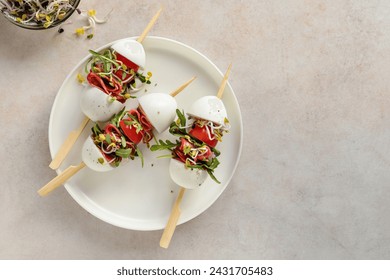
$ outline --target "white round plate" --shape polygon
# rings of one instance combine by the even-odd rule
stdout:
[[[123,228],[137,230],[157,230],[165,227],[173,204],[179,189],[170,178],[168,170],[169,159],[157,159],[159,155],[169,154],[170,151],[150,152],[145,145],[139,145],[144,155],[144,168],[138,158],[123,165],[111,172],[101,173],[90,170],[86,167],[68,180],[65,186],[70,195],[88,212],[106,222]],[[198,78],[176,97],[179,108],[186,110],[194,100],[205,95],[216,95],[225,70],[221,71],[206,57],[191,47],[173,40],[159,37],[147,37],[143,43],[146,54],[146,64],[145,71],[153,72],[152,83],[146,87],[147,92],[170,92],[195,75]],[[242,121],[239,106],[230,84],[227,85],[222,99],[226,107],[231,127],[230,132],[225,135],[223,141],[216,146],[221,152],[219,159],[221,163],[215,172],[216,177],[220,180],[222,184],[217,184],[210,178],[198,189],[186,191],[181,206],[182,212],[178,224],[186,222],[200,214],[213,204],[227,186],[233,175],[238,163],[241,151],[243,134],[242,129]],[[78,83],[76,77],[79,72],[85,75],[84,67],[89,55],[74,68],[65,80],[58,93],[52,108],[49,126],[49,141],[51,156],[54,156],[70,132],[78,127],[84,117],[79,105],[79,99],[83,86]],[[90,122],[57,172],[61,173],[68,165],[75,165],[81,163],[81,152],[82,144],[91,132],[92,122]],[[174,139],[167,131],[162,134],[156,135],[158,139]],[[98,49],[97,51],[110,47],[114,42]],[[144,94],[143,90],[137,94]]]

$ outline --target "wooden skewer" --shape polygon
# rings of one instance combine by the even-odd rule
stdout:
[[[80,125],[77,130],[74,130],[70,132],[67,138],[63,144],[60,148],[52,161],[49,166],[53,170],[57,169],[70,151],[79,136],[82,132],[89,121],[89,117],[85,117]]]
[[[63,184],[70,178],[79,171],[86,166],[84,162],[81,162],[79,165],[75,166],[70,166],[44,186],[40,189],[38,190],[38,194],[41,196],[45,196]],[[171,93],[173,97],[175,96],[187,87],[191,82],[195,80],[196,77],[192,77],[192,78],[183,84]]]
[[[227,83],[230,72],[231,71],[232,63],[230,63],[222,81],[219,88],[217,95],[218,98],[221,99],[224,92],[225,87]]]
[[[79,165],[75,166],[70,166],[66,169],[63,172],[48,183],[45,186],[38,190],[38,194],[41,196],[45,196],[49,194],[49,193],[57,188],[64,183],[70,178],[87,165],[83,162],[82,161]]]
[[[60,148],[52,161],[49,166],[50,168],[54,170],[58,168],[66,157],[82,132],[87,124],[89,120],[90,119],[86,116],[80,125],[77,130],[71,131],[67,138],[64,142]],[[146,36],[157,20],[162,11],[162,7],[159,10],[151,20],[146,27],[141,35],[137,40],[140,43],[142,43]]]
[[[145,38],[150,30],[153,26],[157,20],[162,11],[163,8],[161,7],[155,15],[151,20],[141,35],[137,40],[140,43],[142,43]]]
[[[181,213],[180,206],[180,204],[184,195],[185,189],[184,187],[180,187],[180,191],[171,211],[171,213],[166,226],[163,232],[162,236],[160,240],[160,247],[167,249],[169,246],[170,242],[172,238],[177,225],[177,223]],[[225,87],[227,83],[230,72],[232,65],[233,64],[230,64],[225,74],[218,91],[217,96],[220,100],[221,99],[224,92]]]
[[[178,94],[183,90],[191,83],[196,79],[196,76],[193,77],[189,80],[179,87],[174,91],[170,94],[173,98],[174,97]]]
[[[180,206],[183,197],[185,192],[185,188],[181,187],[180,186],[180,190],[173,207],[167,224],[160,240],[160,245],[161,247],[166,249],[168,248],[173,235],[179,218],[181,213]]]

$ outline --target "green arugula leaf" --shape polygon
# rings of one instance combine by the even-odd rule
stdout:
[[[95,124],[92,128],[92,132],[94,136],[99,136],[97,135],[102,134],[102,131],[97,123],[95,123]]]
[[[135,74],[138,79],[143,83],[151,84],[149,83],[151,83],[149,79],[148,81],[145,76],[144,77],[143,73],[136,72]]]
[[[208,166],[210,170],[213,170],[217,168],[220,163],[218,159],[216,157],[212,159]]]
[[[169,155],[163,155],[156,157],[159,158],[173,158],[173,155],[171,154],[167,154]]]
[[[211,150],[215,155],[217,157],[221,154],[219,150],[213,147],[211,147]]]
[[[122,119],[126,112],[125,109],[125,107],[123,107],[121,111],[120,111],[115,115],[112,117],[110,122],[117,127],[119,127],[119,123],[121,119]]]
[[[179,142],[174,143],[167,139],[165,143],[163,140],[159,140],[159,144],[155,144],[150,147],[151,152],[152,151],[165,150],[171,150],[177,146],[178,144],[179,146]]]
[[[115,155],[117,155],[119,157],[125,158],[129,158],[131,153],[132,149],[128,148],[126,149],[120,148],[122,149],[119,149],[115,151]]]
[[[89,73],[90,71],[88,68],[89,64],[92,62],[93,58],[94,57],[90,57],[87,61],[84,67],[84,69],[85,73]]]
[[[178,117],[178,119],[180,123],[177,125],[180,125],[182,127],[186,126],[186,119],[184,115],[184,110],[183,113],[178,109],[176,109],[176,113]]]
[[[209,175],[216,183],[220,184],[221,182],[217,179],[213,173],[213,171],[208,169],[207,171]]]
[[[126,140],[124,136],[122,134],[121,139],[121,144],[124,149],[126,146]]]
[[[110,164],[113,165],[115,167],[119,167],[119,166],[121,162],[121,161],[119,158],[117,159],[113,162]]]
[[[111,144],[112,140],[111,142],[111,136],[108,134],[106,134],[105,137],[105,141],[109,144]]]
[[[137,145],[136,147],[136,151],[138,156],[140,157],[141,161],[141,166],[144,167],[144,159],[143,155],[141,151],[138,147]]]

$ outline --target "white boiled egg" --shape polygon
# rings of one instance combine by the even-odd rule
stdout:
[[[161,133],[167,129],[174,120],[176,115],[177,103],[175,99],[171,95],[164,93],[149,93],[151,94],[146,94],[138,98],[139,103],[141,107],[152,126],[156,129],[158,133]]]
[[[124,39],[114,43],[111,47],[111,48],[121,55],[140,67],[143,68],[145,67],[145,57],[146,57],[144,48],[143,48],[142,44],[135,40],[131,39]]]
[[[169,169],[170,175],[172,180],[178,185],[185,188],[192,189],[200,187],[204,182],[207,178],[208,174],[205,170],[197,168],[187,168],[184,163],[175,159],[171,159]]]
[[[114,169],[107,161],[103,155],[101,151],[95,144],[93,141],[92,137],[88,137],[84,143],[82,150],[82,159],[85,164],[91,169],[98,172],[105,172],[110,171]]]
[[[225,107],[223,103],[220,99],[215,96],[204,96],[194,102],[187,112],[188,115],[198,118],[211,121],[222,126],[225,122],[225,118],[227,118],[227,113]]]
[[[112,116],[120,111],[124,106],[122,103],[116,100],[110,102],[110,97],[105,93],[96,87],[92,86],[93,87],[86,87],[84,91],[81,93],[80,104],[82,112],[90,119],[94,122],[98,121],[103,122],[108,121]]]

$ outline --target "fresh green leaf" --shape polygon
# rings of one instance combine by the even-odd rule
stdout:
[[[95,124],[92,128],[92,132],[94,136],[96,136],[102,133],[102,131],[97,123],[95,123]]]
[[[126,146],[126,140],[124,136],[122,134],[121,139],[121,144],[124,149]]]
[[[221,154],[219,150],[213,147],[212,146],[211,150],[215,155],[217,157]]]
[[[122,110],[112,117],[110,122],[117,127],[119,127],[119,123],[121,119],[122,119],[126,112],[125,109],[125,107],[123,107]]]
[[[163,155],[156,157],[159,158],[173,158],[173,155],[171,154],[167,154],[169,155]]]
[[[121,160],[117,159],[115,161],[110,164],[113,165],[115,167],[119,167],[119,166],[121,162]]]
[[[137,78],[143,83],[147,82],[146,81],[146,77],[142,74],[138,72],[135,73]]]
[[[213,170],[217,168],[220,163],[218,159],[216,158],[217,157],[213,158],[208,166],[210,170]]]
[[[112,140],[111,142],[111,136],[108,134],[106,134],[105,137],[105,141],[109,144],[111,144]]]
[[[167,139],[165,143],[163,140],[159,140],[159,144],[155,144],[150,147],[151,152],[152,151],[165,150],[171,150],[177,146],[178,144],[179,146],[179,142],[174,143]]]
[[[84,67],[84,69],[85,73],[89,73],[90,71],[88,68],[89,65],[93,59],[93,57],[90,57],[87,61]]]
[[[139,146],[136,146],[136,150],[137,154],[140,158],[141,160],[141,164],[143,168],[144,166],[144,159],[143,155],[141,151],[138,147]]]
[[[221,182],[217,179],[213,173],[213,171],[208,169],[207,171],[209,175],[216,183],[220,184]]]
[[[176,109],[176,113],[180,122],[179,126],[180,125],[182,127],[186,126],[186,119],[184,115],[184,111],[183,113],[178,109]]]
[[[128,148],[126,149],[120,148],[122,149],[119,149],[115,151],[115,155],[117,155],[119,157],[125,158],[129,158],[129,157],[131,153],[132,149]]]

